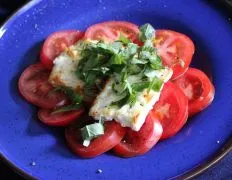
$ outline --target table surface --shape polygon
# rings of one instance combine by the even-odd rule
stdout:
[[[232,152],[231,152],[217,164],[209,169],[201,175],[196,178],[196,179],[203,180],[207,179],[214,180],[227,180],[232,179]],[[24,0],[0,0],[0,24],[17,8],[26,1]],[[15,173],[14,171],[5,164],[2,162],[0,162],[0,179],[14,179],[21,180],[25,179]],[[219,7],[222,8],[224,7]]]

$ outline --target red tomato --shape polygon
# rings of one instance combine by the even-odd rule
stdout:
[[[154,41],[154,44],[157,49],[157,54],[161,57],[163,64],[173,69],[173,74],[172,79],[176,78],[185,72],[188,68],[192,59],[195,49],[194,45],[191,39],[185,35],[180,33],[169,30],[157,30],[156,33],[156,37]]]
[[[45,41],[41,50],[40,55],[40,59],[43,64],[48,68],[51,69],[53,66],[53,60],[62,52],[69,46],[74,44],[75,43],[80,39],[83,37],[84,33],[81,32],[77,30],[65,30],[67,31],[62,31],[56,32],[50,35]]]
[[[42,64],[33,64],[26,68],[26,69],[20,76],[18,84],[19,90],[23,97],[31,103],[42,108],[53,108],[57,106],[61,106],[68,102],[64,94],[57,92],[51,92],[53,88],[51,84],[48,81],[48,76],[49,78],[50,71],[45,68]]]
[[[125,133],[125,128],[121,127],[120,124],[119,124],[114,121],[109,121],[104,123],[105,130],[104,135],[102,135],[92,140],[89,146],[88,147],[82,146],[83,142],[80,133],[78,126],[73,125],[68,127],[65,132],[65,136],[68,144],[72,151],[80,156],[84,158],[91,158],[99,155],[111,149],[121,141]]]
[[[152,111],[150,112],[153,113],[159,119],[162,125],[163,129],[163,133],[161,139],[165,139],[174,135],[181,129],[186,122],[188,117],[188,100],[180,88],[174,84],[170,82],[169,82],[164,85],[164,86],[159,100],[155,105]]]
[[[189,101],[188,106],[189,115],[193,115],[199,112],[204,109],[209,105],[210,105],[214,98],[215,92],[214,86],[212,84],[208,77],[201,71],[197,69],[193,68],[189,68],[187,72],[182,76],[178,78],[173,82],[180,87],[188,98]]]
[[[157,119],[158,118],[153,117],[151,113],[147,116],[147,117],[145,122],[142,127],[138,132],[132,130],[128,128],[126,132],[126,134],[123,140],[119,144],[115,146],[113,150],[118,156],[125,157],[131,157],[139,155],[141,155],[147,152],[157,143],[161,136],[163,131],[162,125],[160,123]]]
[[[73,121],[77,119],[84,111],[84,109],[77,110],[73,111],[58,113],[52,114],[53,110],[49,109],[40,109],[38,112],[38,118],[45,124],[52,126],[65,126],[69,124]]]
[[[128,22],[122,21],[110,21],[106,22],[100,23],[89,27],[86,31],[85,36],[85,38],[95,40],[103,40],[106,42],[112,42],[119,39],[120,33],[121,33],[128,38],[133,41],[138,41],[138,38],[139,30],[137,25]]]

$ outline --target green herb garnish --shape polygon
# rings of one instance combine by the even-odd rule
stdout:
[[[140,27],[139,39],[145,44],[143,46],[139,46],[126,37],[121,33],[120,34],[119,39],[114,42],[106,44],[102,41],[96,42],[98,43],[87,42],[82,52],[82,58],[79,63],[77,68],[76,75],[86,83],[84,89],[94,87],[97,80],[109,78],[113,80],[112,89],[117,95],[121,97],[118,101],[112,103],[112,105],[116,105],[120,107],[127,103],[132,104],[136,101],[137,94],[142,91],[146,89],[150,90],[159,91],[163,83],[161,80],[156,77],[155,71],[163,69],[163,66],[160,58],[157,54],[156,50],[153,46],[153,40],[155,33],[154,28],[149,24],[145,24]],[[135,81],[130,79],[134,76],[138,77]]]
[[[121,33],[120,32],[119,41],[122,42],[124,44],[132,43],[131,42],[131,40],[126,37]]]
[[[83,97],[70,88],[62,86],[58,87],[57,87],[53,90],[56,91],[60,91],[67,95],[67,97],[71,100],[73,104],[78,104],[82,103]]]
[[[86,125],[85,127],[81,128],[81,134],[83,141],[83,145],[87,147],[89,146],[91,140],[99,136],[104,134],[104,126],[102,122],[98,122],[100,123],[89,124],[91,125]]]
[[[149,24],[148,23],[143,25],[138,29],[140,29],[139,38],[142,42],[146,42],[145,41],[150,39],[151,40],[153,38],[155,31],[153,27]]]
[[[83,97],[77,93],[72,90],[71,88],[60,86],[61,87],[57,87],[52,91],[60,91],[64,93],[68,97],[71,102],[71,104],[63,107],[61,107],[53,111],[52,114],[60,113],[62,112],[66,112],[70,111],[77,110],[83,107],[82,103],[83,99]]]
[[[52,114],[60,113],[65,112],[71,111],[78,110],[83,107],[81,104],[73,104],[66,106],[58,108],[58,109],[53,111]]]

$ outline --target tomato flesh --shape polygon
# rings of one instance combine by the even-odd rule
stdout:
[[[194,45],[191,39],[185,35],[174,31],[168,30],[157,30],[154,42],[154,46],[157,48],[157,52],[160,57],[161,57],[163,64],[173,69],[173,74],[172,79],[176,78],[185,72],[188,68],[191,62],[195,49]]]
[[[157,143],[161,136],[163,131],[163,129],[159,121],[151,114],[149,114],[146,119],[145,122],[142,127],[138,132],[134,131],[133,130],[128,128],[125,135],[124,139],[118,145],[114,147],[114,151],[118,156],[125,157],[131,157],[141,155],[147,152]]]
[[[188,104],[188,111],[190,116],[191,116],[201,111],[211,104],[214,98],[215,92],[215,90],[213,85],[205,73],[197,69],[193,68],[189,68],[187,72],[182,76],[178,78],[174,81],[175,84],[179,86],[188,98],[189,103]]]
[[[152,111],[151,111],[160,121],[162,125],[163,129],[163,133],[161,139],[165,139],[174,135],[181,129],[186,122],[188,117],[188,100],[180,88],[174,84],[170,82],[169,82],[164,85],[164,86],[159,100],[155,105]]]
[[[83,37],[84,33],[81,32],[77,30],[65,30],[67,31],[62,31],[56,32],[50,35],[45,41],[41,50],[40,55],[40,59],[42,64],[49,69],[51,69],[53,66],[53,60],[62,52],[68,47],[74,44]]]
[[[111,149],[115,146],[121,141],[124,136],[125,132],[125,128],[121,127],[120,124],[119,124],[114,121],[108,121],[104,123],[104,135],[102,135],[92,140],[89,146],[87,147],[83,146],[83,141],[81,137],[80,131],[80,127],[76,125],[68,126],[70,127],[66,128],[65,135],[67,142],[68,145],[73,152],[78,155],[84,158],[90,158],[95,157]]]
[[[57,106],[61,106],[65,104],[68,100],[66,99],[65,95],[59,92],[52,92],[53,88],[51,84],[48,82],[49,74],[50,76],[50,71],[45,68],[42,64],[38,63],[39,64],[35,64],[31,65],[27,68],[25,70],[21,75],[18,84],[19,90],[22,96],[31,103],[39,107],[49,109],[54,108]]]
[[[63,112],[53,114],[53,110],[49,109],[40,109],[38,112],[38,116],[39,120],[45,124],[49,125],[50,126],[64,126],[68,125],[79,117],[81,116],[81,115],[84,111],[84,109],[77,110],[73,111]]]
[[[122,21],[109,21],[107,22],[101,23],[90,26],[86,31],[85,36],[86,39],[99,40],[103,40],[106,42],[112,42],[119,39],[120,33],[134,42],[138,42],[138,38],[139,30],[137,25],[128,22]]]

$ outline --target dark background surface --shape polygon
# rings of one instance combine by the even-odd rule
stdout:
[[[232,152],[231,152],[222,160],[216,165],[212,167],[205,172],[200,176],[195,179],[203,180],[207,179],[214,180],[232,180]],[[7,18],[19,7],[24,3],[27,2],[24,0],[0,0],[0,24],[2,24],[5,20]],[[13,179],[22,180],[25,179],[18,175],[10,168],[5,164],[2,162],[0,162],[0,179]],[[209,3],[212,3],[212,5],[224,14],[228,18],[232,18],[232,14],[228,5],[231,4],[232,6],[232,0],[225,0],[226,4],[220,3],[223,1],[217,0],[208,0]]]

